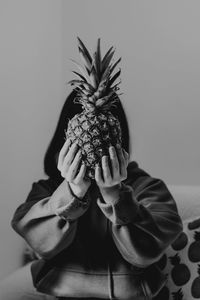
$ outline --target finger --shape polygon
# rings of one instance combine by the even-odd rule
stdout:
[[[71,147],[70,147],[68,152],[64,159],[63,164],[63,165],[67,165],[70,166],[72,162],[73,161],[75,156],[78,149],[78,145],[77,143],[73,143]]]
[[[112,177],[114,177],[118,175],[119,173],[119,163],[116,151],[114,147],[112,145],[109,149],[109,153],[111,162],[112,172]]]
[[[121,177],[124,181],[127,177],[127,165],[128,167],[127,158],[126,160],[127,156],[124,149],[122,149],[122,155],[123,157],[121,161],[121,166],[120,171]]]
[[[76,177],[75,176],[74,182],[78,183],[77,184],[83,181],[85,176],[87,167],[86,167],[85,163],[82,163],[79,171]]]
[[[76,177],[78,168],[80,163],[81,157],[81,150],[77,150],[79,151],[77,152],[73,161],[69,168],[67,175],[67,178],[65,178],[69,181],[71,181]]]
[[[58,164],[57,166],[59,170],[61,169],[64,159],[69,149],[71,141],[68,139],[67,139],[64,144],[59,153],[58,160]]]
[[[111,176],[108,160],[108,156],[103,156],[102,159],[102,163],[103,177],[104,181],[109,181],[111,180]]]
[[[98,185],[99,183],[99,185],[103,183],[103,181],[101,173],[101,168],[99,164],[97,164],[95,168],[95,179],[97,183]]]
[[[130,157],[128,153],[128,152],[125,151],[125,149],[123,149],[123,153],[126,161],[127,167],[129,162],[129,157]]]
[[[120,165],[120,174],[123,175],[124,169],[124,165],[126,168],[126,163],[122,148],[120,147],[122,146],[117,146],[117,152]]]

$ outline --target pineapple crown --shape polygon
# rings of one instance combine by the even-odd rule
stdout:
[[[70,81],[69,82],[70,85],[74,86],[77,92],[77,96],[75,99],[75,103],[79,103],[82,104],[83,108],[90,110],[99,109],[106,110],[110,108],[118,99],[118,95],[119,85],[121,81],[116,82],[117,78],[119,78],[121,71],[120,69],[113,75],[114,70],[121,60],[120,57],[116,62],[112,62],[112,60],[115,50],[113,46],[109,48],[109,49],[102,59],[101,55],[100,38],[97,41],[97,46],[96,50],[92,56],[89,52],[84,44],[78,36],[78,49],[83,65],[73,60],[72,61],[78,68],[80,72],[72,71],[78,78]]]
[[[200,274],[200,264],[198,264],[198,270],[197,271],[199,276]]]
[[[175,266],[179,264],[180,264],[180,257],[178,253],[177,252],[174,256],[170,256],[169,258],[171,262],[171,264]]]
[[[194,236],[195,241],[200,241],[200,231],[195,231]]]
[[[176,292],[172,292],[173,298],[175,300],[182,300],[183,299],[183,295],[182,288],[181,288]]]

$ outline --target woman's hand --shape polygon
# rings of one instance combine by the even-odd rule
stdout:
[[[116,196],[118,193],[119,189],[121,185],[121,182],[127,178],[127,168],[129,159],[129,155],[128,154],[125,150],[120,147],[117,147],[117,151],[112,145],[109,149],[109,157],[107,156],[103,156],[102,159],[101,166],[97,165],[95,169],[95,178],[96,182],[100,189],[101,193],[106,195]],[[109,167],[109,160],[110,158],[110,163],[111,167]]]
[[[59,154],[58,159],[58,163],[57,167],[60,172],[61,172],[61,176],[67,181],[68,181],[71,188],[74,194],[79,198],[83,198],[87,191],[91,183],[91,181],[84,178],[85,177],[86,167],[84,163],[82,163],[80,169],[79,168],[81,161],[81,151],[76,143],[73,143],[71,146],[69,140],[66,140]]]

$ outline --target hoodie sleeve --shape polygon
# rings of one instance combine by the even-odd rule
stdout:
[[[54,256],[72,243],[76,233],[77,219],[87,210],[89,203],[86,196],[81,200],[73,195],[68,183],[65,180],[56,188],[51,179],[43,180],[33,183],[32,188],[28,196],[26,201],[17,208],[11,221],[11,225],[18,234],[23,237],[33,250],[41,257],[48,259]]]
[[[112,202],[108,202],[101,196],[98,198],[97,203],[104,214],[111,222],[111,232],[115,243],[122,256],[129,262],[134,265],[140,267],[145,267],[157,261],[166,249],[176,238],[183,228],[182,221],[178,213],[176,203],[164,182],[159,179],[153,178],[144,171],[139,168],[137,162],[132,162],[128,168],[128,178],[121,186],[118,199],[114,199]]]

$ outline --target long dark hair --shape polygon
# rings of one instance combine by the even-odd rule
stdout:
[[[82,111],[82,106],[79,104],[74,104],[74,100],[76,96],[76,92],[73,90],[69,95],[66,100],[61,111],[54,135],[53,136],[47,149],[44,159],[44,171],[46,175],[53,179],[57,180],[61,180],[60,171],[57,169],[56,156],[61,149],[65,141],[64,137],[64,131],[67,127],[69,119],[73,118],[74,116]],[[111,108],[112,114],[117,117],[120,123],[122,131],[122,141],[123,139],[122,147],[129,153],[130,149],[130,145],[129,132],[128,124],[125,112],[122,105],[121,101],[117,101],[115,106]]]

